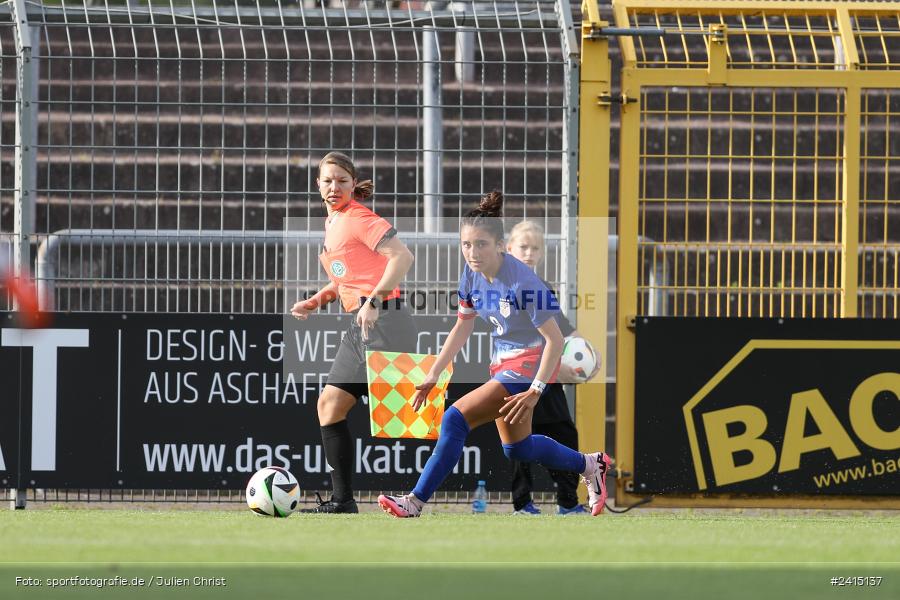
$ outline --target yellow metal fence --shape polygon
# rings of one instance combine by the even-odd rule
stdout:
[[[609,95],[621,104],[618,227],[619,241],[617,339],[616,453],[620,470],[630,471],[633,453],[634,348],[633,317],[648,314],[650,298],[661,298],[664,315],[713,317],[857,317],[897,318],[900,314],[900,4],[894,2],[853,2],[706,0],[613,0],[613,24],[602,21],[595,1],[584,2],[582,90],[580,211],[608,210],[608,201],[583,183],[597,156],[585,155],[584,140],[597,139],[609,120]],[[660,29],[665,35],[618,37],[622,57],[621,96],[612,93],[609,72],[589,61],[608,65],[606,27]],[[619,500],[627,498],[628,477],[620,478]]]

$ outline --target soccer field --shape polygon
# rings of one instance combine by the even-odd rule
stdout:
[[[0,511],[0,530],[3,536],[0,597],[46,598],[147,597],[249,597],[398,598],[544,598],[588,596],[592,598],[805,598],[847,597],[897,598],[900,594],[900,520],[891,514],[837,513],[644,512],[599,518],[515,517],[505,514],[467,515],[436,514],[402,522],[379,513],[339,516],[293,516],[286,520],[265,519],[244,511],[202,511],[76,510]],[[50,589],[50,578],[115,578],[144,580],[144,586],[91,587],[84,585]],[[879,586],[832,585],[831,578],[881,577]],[[16,577],[40,578],[41,586],[16,585]]]

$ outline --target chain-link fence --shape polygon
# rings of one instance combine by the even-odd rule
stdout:
[[[645,35],[620,37],[621,74],[619,168],[619,236],[616,444],[617,464],[635,468],[635,424],[648,421],[636,418],[636,333],[627,320],[660,313],[671,317],[805,319],[895,318],[899,315],[900,179],[895,172],[900,149],[896,133],[900,60],[900,22],[897,2],[640,0],[613,0],[611,10],[616,27],[643,29]],[[619,500],[627,498],[635,478],[619,479]]]
[[[896,70],[900,64],[900,28],[895,4],[874,2],[763,3],[722,2],[721,6],[630,2],[616,2],[617,25],[664,29],[668,35],[623,41],[627,63],[636,75],[622,85],[640,85],[640,180],[629,192],[639,203],[642,266],[638,273],[639,314],[647,314],[650,291],[662,293],[666,314],[682,316],[897,317],[899,229],[896,223],[900,181],[891,167],[900,154],[896,128],[898,102]],[[656,283],[649,282],[652,273],[661,273]]]
[[[369,206],[387,219],[404,219],[407,235],[424,248],[450,250],[451,237],[431,234],[453,230],[458,217],[486,191],[500,188],[507,195],[506,217],[541,221],[551,238],[545,275],[558,284],[566,279],[565,250],[557,251],[561,221],[574,203],[573,164],[562,148],[573,127],[568,71],[574,43],[568,2],[324,2],[269,2],[226,4],[200,1],[150,2],[8,2],[0,13],[0,51],[3,170],[0,174],[0,230],[9,244],[26,236],[46,307],[69,311],[205,312],[283,312],[285,218],[305,219],[308,237],[297,241],[315,257],[324,215],[314,182],[318,160],[331,149],[351,154],[363,177],[374,180],[376,193]],[[424,283],[447,279],[426,259],[409,279]],[[30,150],[19,157],[15,139],[20,128],[31,132]],[[313,261],[313,269],[296,274],[313,287],[325,278]],[[17,115],[14,102],[17,93],[33,110]],[[30,32],[28,52],[16,31]],[[14,219],[17,202],[23,211],[21,220]]]
[[[458,276],[458,218],[492,188],[504,191],[507,229],[522,218],[537,221],[548,234],[541,275],[563,291],[575,275],[567,217],[575,215],[576,155],[565,151],[577,133],[578,49],[568,0],[448,2],[218,2],[194,0],[8,1],[0,6],[0,250],[15,268],[33,272],[44,308],[72,312],[226,313],[283,313],[303,290],[320,288],[326,281],[316,258],[321,250],[325,213],[315,182],[318,160],[332,149],[351,155],[363,178],[374,180],[375,196],[366,205],[393,222],[418,258],[405,285],[422,288],[455,286]],[[29,499],[40,501],[240,502],[241,494],[209,491],[119,490],[30,490]],[[11,309],[13,300],[0,293],[0,309]],[[468,501],[466,494],[450,494],[444,501]],[[428,306],[416,312],[447,311],[447,307]]]

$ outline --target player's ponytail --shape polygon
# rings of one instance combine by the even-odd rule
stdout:
[[[359,200],[364,200],[372,196],[374,192],[374,183],[370,180],[364,180],[358,182],[353,191],[354,197]]]
[[[503,195],[501,191],[495,190],[484,195],[480,200],[478,208],[472,210],[465,215],[462,220],[461,226],[468,226],[477,227],[486,231],[496,240],[500,243],[504,238],[504,231],[501,217],[502,213]]]

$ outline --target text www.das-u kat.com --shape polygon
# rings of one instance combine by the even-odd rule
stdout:
[[[146,470],[150,472],[167,472],[250,473],[265,466],[274,465],[298,472],[319,473],[331,470],[324,458],[324,453],[321,445],[304,445],[300,452],[294,453],[291,446],[285,444],[279,445],[255,444],[251,437],[229,450],[228,444],[173,443],[154,443],[142,444]],[[401,474],[421,473],[432,451],[430,446],[409,446],[399,441],[386,445],[372,446],[363,444],[361,439],[356,439],[356,473]],[[462,458],[453,472],[468,474],[477,474],[481,472],[481,450],[476,446],[466,446]]]

